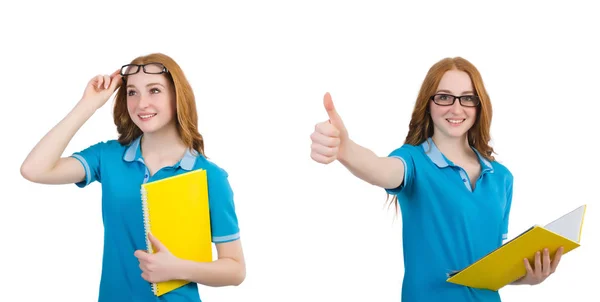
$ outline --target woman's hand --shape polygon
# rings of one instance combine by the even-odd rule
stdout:
[[[122,82],[120,73],[120,69],[109,75],[98,75],[91,79],[88,83],[85,89],[81,102],[87,105],[90,105],[97,109],[101,108],[107,101],[114,92],[121,84]]]
[[[343,154],[342,149],[349,143],[348,133],[342,121],[335,108],[329,93],[327,93],[324,98],[324,105],[329,117],[329,120],[316,124],[314,132],[310,136],[312,142],[311,147],[311,158],[318,163],[328,164],[340,158],[340,155]]]
[[[154,253],[150,254],[145,251],[139,250],[134,253],[134,255],[139,261],[139,266],[142,271],[141,277],[149,282],[154,283],[178,279],[179,269],[182,263],[180,259],[176,257],[157,239],[149,233],[148,236],[151,243],[154,249]]]
[[[546,280],[549,276],[555,272],[560,260],[564,250],[561,246],[554,255],[554,259],[550,259],[550,257],[548,249],[544,249],[543,254],[538,251],[535,256],[534,262],[534,266],[532,267],[528,259],[524,259],[524,263],[527,273],[525,276],[515,282],[515,284],[523,284],[536,285],[541,283]]]

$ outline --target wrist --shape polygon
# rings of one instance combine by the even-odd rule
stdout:
[[[190,280],[190,275],[189,271],[190,261],[183,259],[177,258],[175,262],[174,263],[174,269],[173,271],[174,279],[179,280]]]
[[[96,112],[98,108],[92,105],[93,103],[92,101],[88,99],[82,98],[76,105],[74,109],[74,111],[84,112],[85,113],[91,116],[92,115]]]
[[[350,160],[350,159],[352,152],[352,148],[354,144],[354,142],[349,139],[348,138],[344,144],[340,144],[338,152],[337,160],[345,166],[347,165]]]

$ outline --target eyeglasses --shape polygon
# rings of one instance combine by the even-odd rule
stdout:
[[[144,73],[149,74],[160,74],[169,72],[163,64],[159,63],[150,63],[146,64],[132,64],[122,65],[120,73],[122,76],[132,75],[140,72],[140,66]]]
[[[446,94],[437,94],[430,97],[430,99],[436,104],[440,106],[452,106],[457,98],[461,106],[468,107],[475,107],[479,105],[480,101],[479,97],[475,95],[471,95],[457,96]]]

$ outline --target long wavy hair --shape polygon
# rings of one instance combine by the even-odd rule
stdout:
[[[198,119],[195,98],[192,88],[179,65],[170,57],[161,53],[154,53],[144,56],[138,57],[131,61],[131,64],[161,63],[167,68],[168,72],[162,74],[174,88],[176,101],[176,128],[184,144],[189,148],[196,151],[205,156],[204,149],[204,141],[202,136],[198,130]],[[123,78],[125,82],[116,92],[114,110],[114,122],[117,127],[118,137],[118,141],[123,145],[129,145],[133,140],[142,135],[142,132],[132,120],[127,109],[126,77]]]
[[[448,70],[457,70],[466,72],[470,77],[476,93],[480,99],[480,104],[477,108],[476,119],[473,126],[468,131],[467,136],[469,145],[476,149],[483,157],[490,161],[494,161],[493,149],[489,144],[490,138],[490,129],[492,117],[492,107],[489,96],[485,88],[481,75],[476,67],[467,60],[461,57],[454,57],[452,58],[444,58],[433,65],[428,71],[422,84],[416,100],[409,125],[409,130],[404,143],[416,146],[426,141],[429,137],[433,136],[434,128],[432,119],[429,113],[430,99],[432,95],[434,95],[443,76]],[[389,204],[393,203],[398,211],[397,195],[393,197]],[[388,193],[388,201],[390,196]]]

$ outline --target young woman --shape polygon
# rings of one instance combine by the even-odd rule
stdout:
[[[500,301],[499,292],[475,289],[446,282],[448,272],[462,269],[502,244],[508,233],[508,223],[512,199],[513,176],[506,167],[494,160],[489,131],[492,115],[491,103],[478,70],[467,60],[459,57],[443,59],[432,66],[425,78],[417,98],[405,143],[386,157],[381,157],[352,141],[328,94],[323,99],[330,120],[317,124],[312,135],[311,158],[320,163],[327,164],[337,160],[358,178],[384,189],[393,196],[392,203],[400,207],[403,223],[403,244],[405,271],[402,293],[402,301]],[[547,251],[536,254],[534,266],[524,259],[527,275],[513,284],[538,284],[553,273],[560,260],[562,250],[558,250],[552,262]]]
[[[174,60],[163,54],[152,54],[137,58],[111,75],[97,76],[90,80],[81,99],[69,114],[40,140],[22,164],[21,174],[30,181],[43,184],[64,184],[73,183],[82,188],[97,180],[102,186],[102,210],[104,226],[104,249],[99,297],[99,301],[200,301],[196,283],[211,286],[239,285],[245,278],[245,265],[232,193],[227,172],[204,157],[204,141],[197,128],[197,115],[194,94],[180,67]],[[147,254],[140,194],[140,185],[196,169],[207,170],[212,234],[218,253],[218,260],[208,263],[198,263],[177,258],[169,252],[168,247],[161,244],[159,238],[149,237],[158,252]],[[67,157],[60,157],[77,130],[104,104],[115,91],[114,121],[119,135],[118,139],[98,143]],[[188,280],[189,284],[156,299],[149,283],[173,279]]]

